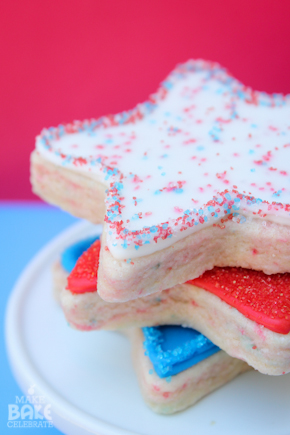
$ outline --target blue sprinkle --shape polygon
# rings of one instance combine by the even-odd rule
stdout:
[[[166,88],[168,90],[170,90],[173,86],[173,84],[172,83],[168,81],[164,81],[162,84],[162,86]]]
[[[249,171],[254,172],[255,172],[255,169],[253,168]]]
[[[174,192],[178,194],[179,194],[183,193],[183,189],[179,188],[175,189],[174,188]]]
[[[149,372],[150,376],[151,375],[154,373],[153,369],[150,369]]]
[[[153,233],[157,232],[157,230],[158,230],[156,226],[152,226],[151,228],[150,226],[150,232]]]
[[[128,245],[127,244],[127,240],[125,239],[123,243],[120,245],[125,249],[126,249]]]
[[[172,379],[171,375],[170,377],[169,375],[166,379],[166,382],[170,383]]]
[[[156,195],[162,194],[161,193],[161,191],[159,190],[157,190],[153,193]]]
[[[163,176],[165,176],[167,174],[164,172],[160,174]]]
[[[226,199],[231,200],[231,195],[228,193],[225,194]]]
[[[278,190],[277,192],[273,193],[274,198],[275,197],[279,197],[282,192],[282,190]]]
[[[168,224],[166,223],[162,225],[163,229],[167,229],[168,228]]]
[[[205,149],[205,147],[201,145],[196,148],[198,149],[196,150],[201,151]]]

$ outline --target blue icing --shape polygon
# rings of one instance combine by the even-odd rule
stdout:
[[[98,239],[99,239],[99,236],[93,236],[80,241],[79,241],[65,249],[61,255],[61,263],[62,267],[67,271],[65,272],[71,273],[79,257]]]
[[[144,347],[146,351],[145,354],[149,356],[156,372],[160,378],[167,378],[181,372],[198,363],[208,357],[221,350],[207,338],[196,330],[179,326],[167,325],[169,326],[149,327],[142,328],[145,338]]]

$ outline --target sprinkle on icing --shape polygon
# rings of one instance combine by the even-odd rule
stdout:
[[[100,240],[97,239],[87,250],[83,252],[77,260],[75,265],[72,271],[69,275],[67,279],[67,289],[74,293],[82,293],[93,292],[97,291],[97,274],[99,261],[100,247],[101,247]]]
[[[198,286],[213,293],[235,308],[247,317],[273,331],[282,334],[288,334],[290,331],[290,273],[267,275],[263,273],[264,272],[232,267],[222,268],[215,267],[214,269],[206,272],[200,277],[194,280],[189,281],[188,283]]]
[[[157,92],[151,96],[147,102],[137,105],[135,109],[95,120],[76,121],[71,124],[45,129],[37,139],[37,148],[40,153],[56,164],[79,171],[91,172],[97,180],[107,185],[106,202],[107,209],[105,220],[108,225],[107,244],[112,254],[119,259],[139,257],[161,249],[190,234],[208,225],[215,225],[223,229],[229,219],[241,225],[250,216],[290,225],[290,97],[277,94],[270,95],[247,88],[231,76],[217,64],[203,61],[188,61],[175,69],[161,85]]]
[[[180,326],[166,325],[167,326],[149,327],[142,328],[145,339],[144,343],[145,353],[150,359],[158,376],[162,378],[166,378],[167,382],[171,382],[171,376],[179,373],[196,364],[206,358],[221,350],[206,337],[197,331],[193,329]]]
[[[85,251],[98,239],[99,239],[99,236],[92,236],[85,239],[83,239],[71,245],[64,250],[61,255],[61,264],[64,269],[67,273],[71,273],[76,263],[79,258],[83,253]]]

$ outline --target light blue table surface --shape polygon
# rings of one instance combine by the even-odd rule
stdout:
[[[23,395],[21,391],[13,377],[9,364],[6,351],[4,332],[5,311],[9,296],[17,279],[27,264],[40,249],[55,236],[69,226],[76,222],[77,219],[53,207],[41,203],[23,202],[0,202],[0,268],[1,286],[0,299],[1,321],[2,326],[0,344],[0,368],[1,372],[0,379],[0,434],[12,434],[18,433],[23,435],[30,434],[40,434],[54,435],[62,433],[54,428],[7,428],[8,414],[8,404],[15,404],[15,397]]]

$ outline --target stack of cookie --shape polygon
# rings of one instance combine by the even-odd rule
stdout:
[[[81,330],[134,328],[130,333],[134,342],[135,364],[144,396],[155,411],[169,413],[183,409],[250,366],[265,374],[280,375],[290,371],[290,302],[289,298],[290,268],[290,190],[288,168],[290,157],[290,96],[269,95],[246,88],[218,65],[203,61],[190,61],[177,67],[161,85],[157,93],[131,111],[44,130],[37,139],[36,148],[32,155],[31,178],[34,191],[45,200],[93,223],[104,223],[102,239],[83,242],[84,249],[75,246],[65,253],[73,266],[67,267],[64,259],[55,269],[60,288],[60,300],[68,322],[74,327]],[[141,348],[145,341],[146,356]]]

